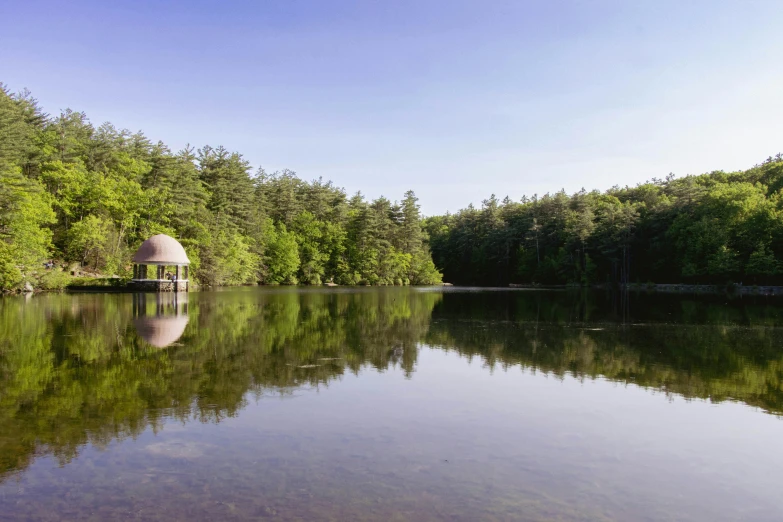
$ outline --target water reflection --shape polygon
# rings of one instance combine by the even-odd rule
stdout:
[[[396,366],[408,377],[413,377],[421,342],[480,360],[490,369],[520,366],[558,376],[573,375],[582,378],[606,378],[692,398],[741,401],[775,414],[783,413],[783,310],[773,302],[760,301],[723,303],[672,297],[638,298],[630,312],[625,304],[619,313],[610,296],[520,292],[449,292],[402,289],[347,291],[244,289],[186,295],[54,295],[0,300],[0,478],[26,468],[36,455],[51,454],[66,464],[88,443],[100,446],[158,428],[164,418],[215,423],[237,415],[253,396],[290,394],[299,387],[318,387],[367,367],[379,371]]]
[[[151,345],[157,348],[164,348],[173,344],[183,335],[188,323],[188,293],[167,292],[165,293],[139,293],[133,295],[133,309],[134,325],[139,336]]]

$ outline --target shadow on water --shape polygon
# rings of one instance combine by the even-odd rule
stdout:
[[[66,464],[88,443],[100,447],[159,427],[164,419],[215,423],[237,415],[251,398],[271,394],[285,397],[300,388],[323,387],[346,373],[399,367],[407,378],[413,377],[421,344],[483,360],[488,368],[520,366],[558,376],[611,379],[693,398],[740,401],[779,416],[783,411],[783,310],[775,301],[665,296],[619,296],[608,293],[389,289],[367,290],[238,289],[186,294],[52,295],[0,300],[0,479],[26,469],[38,455],[51,455]]]

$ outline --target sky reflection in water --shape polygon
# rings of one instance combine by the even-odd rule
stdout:
[[[781,369],[783,365],[783,309],[777,302],[632,296],[628,305],[608,294],[476,291],[268,289],[253,288],[163,296],[149,295],[50,295],[0,301],[0,513],[10,519],[162,520],[166,519],[395,520],[780,520],[783,512],[778,486],[783,478]]]

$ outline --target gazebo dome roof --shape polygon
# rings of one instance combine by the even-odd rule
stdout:
[[[189,265],[190,262],[184,249],[178,241],[167,235],[163,234],[159,234],[151,237],[143,242],[132,259],[134,263],[146,264],[173,265]]]
[[[139,336],[151,345],[157,348],[163,348],[176,342],[183,334],[188,323],[188,315],[182,316],[141,317],[134,319],[134,323]]]

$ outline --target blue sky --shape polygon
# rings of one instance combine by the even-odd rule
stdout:
[[[348,191],[399,199],[407,188],[415,190],[426,214],[454,211],[494,194],[510,197],[632,184],[654,177],[746,168],[783,149],[783,35],[779,28],[783,7],[782,1],[502,1],[321,1],[272,0],[251,2],[98,2],[0,2],[0,80],[16,91],[27,86],[50,114],[66,108],[85,111],[96,125],[108,120],[120,127],[138,130],[177,149],[185,145],[223,145],[269,171],[290,167],[306,180],[324,176]]]

